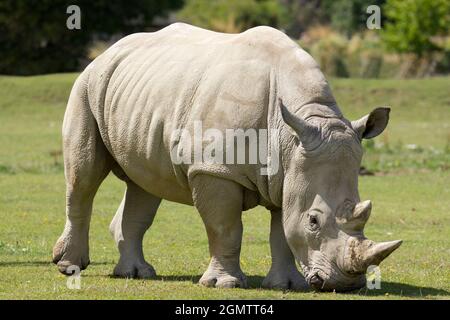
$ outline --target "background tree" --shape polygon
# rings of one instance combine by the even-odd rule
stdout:
[[[151,25],[154,17],[165,14],[171,9],[182,7],[183,0],[134,0],[120,1],[98,0],[94,1],[86,0],[1,0],[0,5],[0,74],[12,74],[25,75],[45,73],[64,72],[77,70],[80,62],[80,58],[85,56],[88,44],[94,35],[98,38],[106,38],[115,33],[127,34],[144,28]],[[66,26],[66,21],[69,16],[66,12],[68,5],[78,5],[81,10],[81,30],[69,30]]]
[[[450,2],[447,0],[388,0],[384,8],[385,15],[388,19],[382,36],[387,48],[395,52],[409,54],[413,56],[402,73],[407,76],[419,71],[418,68],[424,64],[417,62],[437,61],[431,58],[432,55],[445,50],[445,38],[448,34],[450,23]],[[432,73],[435,66],[432,62],[432,65],[426,67],[424,73]]]
[[[298,39],[302,33],[306,31],[308,28],[322,24],[328,24],[330,20],[327,12],[323,8],[323,0],[280,0],[280,2],[283,6],[287,8],[290,16],[289,22],[286,27],[287,34],[296,39]]]
[[[348,37],[357,32],[366,30],[366,22],[368,15],[366,11],[368,6],[373,5],[377,5],[381,7],[385,2],[385,0],[278,0],[289,10],[291,17],[286,31],[292,37],[297,38],[305,31],[312,27],[320,25],[329,25],[336,31],[342,33]]]
[[[385,1],[386,0],[338,0],[334,1],[330,0],[325,0],[323,4],[323,9],[330,18],[331,26],[335,28],[340,32],[349,37],[356,32],[367,30],[366,22],[369,15],[367,12],[367,8],[371,5],[377,5],[381,8]]]
[[[413,53],[420,57],[429,52],[441,49],[436,38],[435,38],[448,32],[450,25],[450,2],[446,0],[388,0],[385,6],[385,14],[389,20],[386,24],[383,36],[385,42],[390,49],[400,53]]]

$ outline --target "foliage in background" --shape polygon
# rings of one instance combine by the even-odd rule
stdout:
[[[388,0],[385,9],[385,14],[388,19],[383,36],[388,48],[400,53],[413,53],[420,57],[427,53],[443,49],[434,41],[435,37],[442,36],[448,32],[450,25],[450,2],[446,0]]]
[[[205,28],[221,32],[238,33],[255,26],[266,25],[278,28],[282,28],[288,16],[283,6],[276,0],[187,0],[185,7],[179,12],[177,16],[180,20]]]
[[[308,31],[304,33],[300,41],[301,46],[308,51],[315,59],[320,66],[322,71],[328,76],[345,77],[349,77],[349,72],[345,60],[348,41],[345,37],[328,27],[319,26],[319,27],[309,29]]]
[[[137,0],[119,1],[99,0],[95,1],[85,0],[41,0],[37,1],[23,0],[2,0],[0,4],[0,74],[14,74],[23,75],[73,71],[78,69],[81,60],[86,54],[87,47],[93,36],[104,38],[118,32],[125,34],[150,26],[154,17],[164,13],[171,9],[179,8],[182,4],[182,0]],[[81,30],[67,30],[66,21],[69,16],[66,12],[68,5],[78,5],[81,10]]]
[[[385,26],[385,30],[382,34],[382,38],[387,48],[397,53],[406,54],[407,60],[402,76],[420,76],[432,74],[437,65],[437,58],[442,58],[442,51],[447,50],[446,54],[448,55],[448,49],[445,48],[445,37],[448,37],[450,25],[450,2],[446,0],[388,0],[384,8],[385,14],[388,20]],[[436,57],[439,52],[440,56]]]
[[[325,6],[330,18],[332,27],[335,28],[340,32],[349,37],[355,33],[367,30],[366,22],[369,15],[366,11],[368,6],[375,5],[381,7],[385,2],[385,0],[325,0]],[[382,18],[380,22],[384,22]]]
[[[449,31],[450,1],[446,0],[250,0],[132,0],[121,2],[79,0],[75,1],[61,0],[2,0],[0,4],[0,74],[13,74],[22,75],[73,71],[82,69],[88,62],[98,56],[113,42],[122,36],[135,31],[154,31],[177,20],[184,21],[202,27],[218,31],[236,33],[258,25],[269,25],[284,31],[295,40],[300,39],[300,43],[319,63],[326,76],[376,78],[389,78],[422,77],[450,72],[450,38]],[[69,4],[80,5],[82,13],[82,30],[72,32],[66,28],[66,9]],[[381,30],[368,30],[366,26],[368,5],[377,5],[381,7]]]
[[[385,57],[382,47],[381,41],[375,32],[367,31],[360,33],[354,34],[350,40],[347,48],[348,56],[347,64],[350,66],[349,69],[353,76],[365,78],[377,78],[381,76],[383,64],[387,64],[389,63]]]
[[[368,15],[366,11],[368,6],[375,5],[382,6],[386,0],[279,0],[286,7],[287,7],[292,16],[286,29],[287,33],[294,38],[298,38],[300,34],[312,27],[317,27],[318,25],[327,26],[331,26],[335,31],[339,32],[348,37],[356,33],[366,29],[366,22]]]
[[[386,56],[383,50],[381,41],[377,34],[371,31],[356,33],[349,39],[342,34],[334,30],[330,27],[322,26],[318,26],[305,31],[298,43],[312,55],[319,64],[322,70],[327,76],[344,77],[377,78],[383,76],[389,71],[389,76],[393,76],[392,70],[397,70],[395,66],[399,61]]]
[[[322,7],[323,0],[280,0],[280,3],[286,8],[290,15],[289,23],[286,26],[286,33],[295,39],[298,39],[302,33],[306,31],[309,27],[326,24],[330,21],[327,13]]]

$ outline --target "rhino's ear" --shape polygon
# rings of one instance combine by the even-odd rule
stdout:
[[[375,109],[369,114],[365,116],[360,119],[351,122],[352,127],[358,135],[360,139],[370,139],[375,137],[382,133],[386,127],[388,123],[389,119],[390,107],[381,107]]]

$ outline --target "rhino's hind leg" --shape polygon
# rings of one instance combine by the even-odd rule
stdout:
[[[82,269],[86,268],[89,263],[89,252],[88,235],[93,199],[98,188],[109,172],[113,161],[102,141],[94,118],[86,101],[85,93],[82,87],[84,76],[80,76],[73,89],[69,100],[63,126],[63,140],[66,187],[66,222],[64,230],[53,248],[53,260],[61,272],[66,274],[74,272],[72,265]]]
[[[120,254],[120,259],[114,270],[113,274],[118,277],[135,278],[152,278],[156,277],[155,269],[145,261],[143,252],[142,243],[144,235],[147,230],[151,225],[160,203],[161,199],[154,196],[148,193],[132,182],[128,181],[124,197],[119,208],[110,225],[110,230],[118,247]]]
[[[266,288],[288,290],[286,289],[297,290],[307,290],[308,286],[304,278],[297,269],[295,259],[287,243],[283,229],[281,219],[281,211],[272,211],[270,239],[270,243],[272,258],[272,263],[270,271],[261,285]]]
[[[241,219],[243,200],[243,191],[242,187],[231,181],[222,179],[207,175],[199,174],[194,177],[190,183],[192,188],[194,203],[200,214],[205,225],[208,237],[211,260],[208,268],[199,281],[200,284],[209,287],[247,287],[247,280],[240,267],[240,254],[243,228]]]

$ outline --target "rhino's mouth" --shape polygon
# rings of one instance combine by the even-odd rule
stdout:
[[[326,284],[326,278],[320,270],[316,270],[309,273],[305,278],[309,286],[312,287],[317,290],[323,290]]]
[[[323,291],[333,291],[333,290],[341,292],[356,290],[364,286],[365,282],[365,276],[360,274],[349,274],[343,271],[334,263],[327,260],[322,256],[320,260],[323,263],[310,263],[311,267],[301,263],[300,264],[302,268],[305,279],[309,286],[316,290]]]
[[[300,264],[302,268],[305,279],[309,286],[312,287],[317,290],[322,290],[326,283],[326,273],[320,269],[316,267],[311,268],[308,266],[302,263],[300,263]]]

